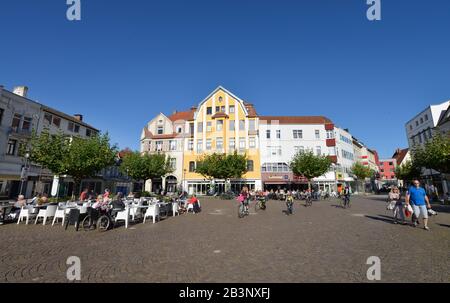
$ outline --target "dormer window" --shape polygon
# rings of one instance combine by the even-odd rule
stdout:
[[[159,126],[157,129],[157,133],[158,135],[162,135],[164,132],[164,130],[162,126]]]

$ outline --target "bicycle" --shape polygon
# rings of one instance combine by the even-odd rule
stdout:
[[[312,199],[311,195],[307,195],[307,197],[305,199],[306,203],[305,206],[308,207],[312,206]]]
[[[258,198],[255,205],[255,211],[262,210],[266,210],[266,203],[265,198]]]
[[[242,218],[249,215],[249,209],[247,200],[239,203],[238,212],[238,217],[241,218]]]
[[[91,208],[88,215],[84,218],[80,226],[86,231],[93,229],[98,229],[101,233],[110,229],[114,226],[114,219],[111,214],[112,210],[111,208],[105,209],[100,209],[96,210]]]

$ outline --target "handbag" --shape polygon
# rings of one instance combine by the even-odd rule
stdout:
[[[395,208],[396,202],[397,201],[393,201],[389,202],[387,206],[387,210],[393,210]]]

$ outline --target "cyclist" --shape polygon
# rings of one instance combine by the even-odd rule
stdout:
[[[288,191],[288,192],[285,199],[286,199],[287,210],[286,214],[289,215],[293,214],[293,204],[294,198],[291,191]]]
[[[344,190],[343,191],[344,207],[345,208],[350,206],[350,190],[349,186],[346,186]]]

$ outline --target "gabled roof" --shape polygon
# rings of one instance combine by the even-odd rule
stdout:
[[[168,118],[173,122],[180,120],[184,120],[189,121],[194,119],[194,114],[196,109],[192,108],[191,110],[187,111],[177,112],[169,116]]]
[[[261,116],[259,117],[260,123],[264,124],[270,121],[278,121],[279,124],[326,124],[333,123],[329,118],[322,116]]]
[[[151,131],[150,132],[146,126],[144,129],[144,138],[142,139],[154,139],[152,140],[159,139],[173,139],[179,136],[180,135],[176,133],[159,135],[153,135]]]
[[[238,97],[228,90],[221,86],[218,86],[215,90],[210,93],[206,98],[199,103],[198,108],[200,108],[201,107],[203,103],[207,102],[211,97],[219,91],[221,90],[231,96],[243,105],[243,107],[246,117],[249,114],[244,101]]]
[[[396,150],[396,151],[392,157],[392,158],[396,159],[398,165],[400,165],[403,161],[407,154],[409,150],[408,148],[404,149],[400,149]]]
[[[439,120],[437,124],[437,126],[440,126],[444,124],[445,123],[450,121],[450,104],[447,109],[442,115]]]

